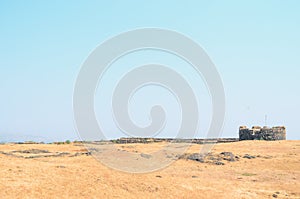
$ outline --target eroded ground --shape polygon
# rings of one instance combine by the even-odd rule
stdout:
[[[165,169],[145,174],[133,174],[117,171],[101,164],[80,144],[59,145],[51,144],[10,144],[0,145],[0,190],[1,198],[289,198],[300,198],[300,141],[243,141],[233,143],[217,144],[208,156],[204,157],[197,154],[203,145],[194,145],[175,162]],[[160,149],[165,143],[154,143],[152,144],[128,144],[118,145],[118,151],[129,151],[137,154],[139,158],[151,159],[151,153]],[[166,154],[170,158],[174,158],[171,154]]]

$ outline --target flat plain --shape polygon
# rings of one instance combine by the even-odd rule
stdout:
[[[238,142],[216,144],[209,154],[202,160],[190,158],[194,154],[198,153],[203,145],[193,144],[183,156],[164,169],[143,174],[136,174],[119,171],[106,167],[94,158],[85,148],[82,144],[75,143],[59,145],[55,144],[0,144],[0,190],[1,198],[300,198],[300,141],[240,141]],[[146,154],[160,149],[166,143],[150,143],[148,144],[118,144],[117,148],[139,154]]]

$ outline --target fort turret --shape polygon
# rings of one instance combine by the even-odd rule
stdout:
[[[239,140],[286,140],[286,128],[283,126],[278,126],[270,128],[266,126],[262,127],[258,126],[253,126],[251,129],[246,127],[247,126],[240,126],[239,131]]]

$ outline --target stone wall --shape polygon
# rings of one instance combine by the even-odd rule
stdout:
[[[285,140],[286,138],[286,128],[283,126],[274,127],[270,128],[268,127],[264,127],[254,126],[250,129],[245,126],[240,126],[239,131],[239,140]]]
[[[218,138],[212,139],[214,138],[208,139],[201,139],[197,138],[191,139],[184,139],[166,138],[148,138],[134,137],[130,137],[128,138],[120,138],[115,140],[111,140],[112,142],[120,144],[135,143],[144,143],[163,142],[184,143],[204,144],[216,143],[220,143],[237,142],[238,140],[238,138]]]

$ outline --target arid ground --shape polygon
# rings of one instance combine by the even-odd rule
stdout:
[[[61,145],[53,144],[0,144],[0,198],[300,198],[300,141],[242,141],[230,143],[217,144],[208,156],[203,159],[191,158],[193,154],[199,152],[202,145],[194,144],[180,159],[164,169],[144,174],[132,174],[114,170],[103,165],[90,155],[82,145],[73,143]],[[151,144],[128,144],[118,145],[121,149],[139,153],[158,149],[164,143],[153,143]]]

